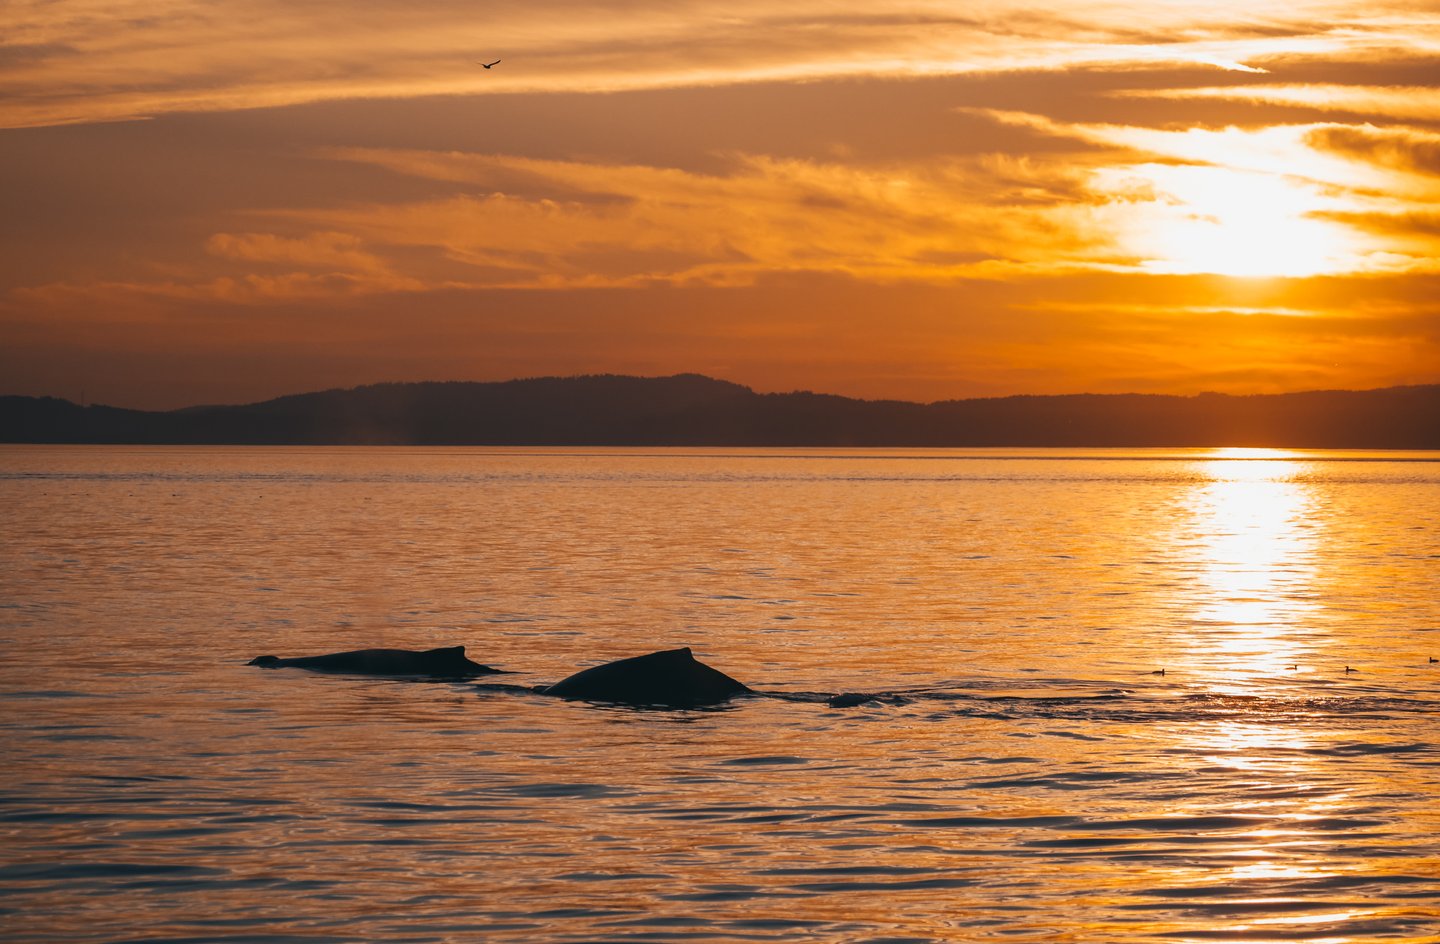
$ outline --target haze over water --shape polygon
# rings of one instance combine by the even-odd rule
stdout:
[[[1089,450],[616,450],[4,447],[0,452],[0,933],[9,941],[1035,941],[1440,941],[1439,668],[1440,454]],[[252,669],[251,657],[452,644],[517,674],[498,679],[520,687],[554,682],[582,666],[678,645],[763,693],[712,711],[655,711],[571,703],[481,683],[423,683]],[[835,710],[825,693],[877,692],[878,702]]]

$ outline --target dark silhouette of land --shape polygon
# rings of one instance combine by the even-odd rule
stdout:
[[[58,398],[0,397],[0,442],[45,443],[196,444],[750,446],[1236,446],[1311,448],[1440,449],[1440,385],[1244,396],[1207,393],[1195,396],[1115,395],[1018,396],[920,403],[863,400],[806,392],[759,394],[733,383],[689,374],[654,378],[603,375],[482,383],[444,382],[383,384],[295,395],[247,405],[203,406],[160,412],[78,405]]]

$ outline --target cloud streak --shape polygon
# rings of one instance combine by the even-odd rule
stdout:
[[[1324,112],[1335,112],[1405,120],[1440,121],[1440,87],[1414,86],[1345,85],[1333,83],[1273,84],[1123,90],[1112,93],[1118,97],[1178,100],[1210,100],[1307,108]]]
[[[752,284],[763,272],[830,272],[873,281],[954,279],[1055,271],[1091,263],[1104,226],[1103,207],[1088,204],[1073,173],[990,157],[938,165],[870,167],[735,154],[728,174],[705,174],[673,168],[541,160],[493,155],[357,149],[331,152],[331,158],[373,163],[398,172],[460,184],[467,192],[431,201],[299,211],[276,211],[270,216],[289,223],[352,233],[369,245],[428,250],[449,278],[512,287],[619,286],[652,283]],[[520,181],[541,195],[521,197],[495,188]],[[1050,193],[1048,208],[1033,205],[1040,193]],[[1022,192],[1032,205],[1016,202]]]
[[[18,0],[7,5],[7,43],[0,46],[0,127],[134,119],[180,111],[222,111],[341,99],[619,90],[833,78],[995,73],[1014,70],[1131,69],[1182,63],[1240,72],[1265,72],[1273,63],[1336,58],[1373,61],[1440,54],[1440,17],[1420,4],[1393,1],[1365,7],[1322,0],[1236,4],[1052,3],[1043,11],[1018,0],[989,0],[966,5],[963,16],[941,0],[900,0],[877,12],[872,4],[804,0],[780,8],[753,0],[739,0],[722,8],[695,0],[662,6],[628,0],[478,6],[449,0],[425,0],[401,5],[239,0],[219,5],[193,0],[81,0],[63,4]],[[505,59],[496,70],[479,70],[478,57]]]

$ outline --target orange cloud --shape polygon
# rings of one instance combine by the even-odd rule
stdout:
[[[545,286],[669,283],[748,284],[765,271],[826,271],[878,281],[1008,275],[1023,271],[1042,272],[1094,264],[1102,254],[1105,208],[1087,201],[1073,171],[1002,158],[876,167],[734,155],[731,174],[717,175],[641,165],[613,165],[469,154],[351,149],[331,152],[331,157],[377,164],[398,172],[475,186],[475,192],[427,202],[274,212],[274,218],[358,234],[368,245],[430,248],[463,267],[487,271],[495,284]],[[522,177],[549,197],[523,197],[488,189],[497,183]],[[1015,201],[1023,191],[1029,203]]]
[[[229,259],[332,267],[355,272],[383,273],[388,269],[379,257],[362,249],[362,242],[352,234],[333,232],[316,232],[302,238],[288,238],[266,233],[247,233],[241,234],[219,233],[212,235],[207,242],[207,248],[212,254]]]
[[[1384,61],[1435,54],[1438,17],[1399,0],[1362,5],[1331,0],[1190,4],[1057,0],[1041,10],[1025,0],[989,0],[957,9],[943,0],[898,0],[881,8],[853,0],[802,0],[780,6],[755,0],[736,0],[722,8],[695,0],[660,6],[628,0],[559,0],[543,4],[478,5],[451,0],[430,0],[402,5],[236,0],[219,5],[198,0],[97,0],[60,4],[24,0],[6,6],[8,56],[0,56],[7,93],[0,107],[0,127],[125,120],[181,111],[220,111],[342,99],[529,92],[607,91],[860,76],[920,76],[1082,68],[1131,69],[1182,63],[1250,73],[1305,60]],[[502,58],[496,70],[480,70],[475,59]]]
[[[433,290],[439,287],[401,276],[342,273],[316,273],[291,271],[271,274],[247,274],[188,280],[164,280],[120,282],[106,281],[84,283],[60,282],[16,289],[11,294],[13,301],[30,310],[68,310],[87,305],[119,305],[128,310],[142,310],[158,302],[220,302],[255,305],[281,301],[347,298],[380,293],[415,292]]]
[[[1378,128],[1368,124],[1359,126],[1332,125],[1317,127],[1306,135],[1304,142],[1318,150],[1331,152],[1360,163],[1376,165],[1385,169],[1420,175],[1429,178],[1440,177],[1440,134],[1408,128]],[[1428,190],[1440,190],[1440,180],[1426,180],[1418,184]]]
[[[1115,97],[1181,100],[1190,99],[1217,100],[1311,108],[1320,111],[1428,121],[1440,120],[1440,89],[1432,86],[1393,86],[1349,85],[1330,83],[1293,84],[1272,84],[1151,89],[1131,89],[1112,92]]]

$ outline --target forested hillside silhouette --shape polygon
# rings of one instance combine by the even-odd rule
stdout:
[[[1244,396],[1093,395],[1020,396],[921,403],[857,399],[806,392],[759,394],[741,385],[690,374],[651,378],[608,375],[526,379],[491,383],[453,382],[395,383],[293,395],[248,405],[202,406],[159,412],[79,405],[55,398],[0,397],[0,441],[44,443],[209,444],[803,446],[1257,446],[1304,448],[1440,448],[1440,385]]]

